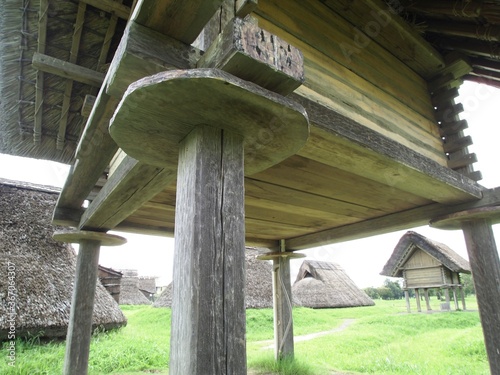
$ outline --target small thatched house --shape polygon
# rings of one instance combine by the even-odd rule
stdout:
[[[331,308],[348,307],[371,306],[375,304],[366,293],[357,287],[342,268],[337,264],[330,262],[305,260],[300,267],[296,280],[292,288],[293,301],[295,305],[313,308]]]
[[[246,308],[273,308],[272,280],[272,265],[267,261],[256,260],[256,257],[262,253],[258,248],[247,247],[245,255],[246,261],[246,293],[245,298],[246,304]],[[155,307],[171,307],[172,301],[172,284],[171,282],[161,294],[158,299],[154,304]]]
[[[138,278],[138,287],[139,289],[148,300],[153,301],[156,294],[156,277],[148,276],[142,276]]]
[[[400,277],[404,278],[403,287],[406,298],[408,311],[410,311],[409,294],[407,289],[414,289],[416,297],[418,311],[421,311],[419,294],[419,290],[423,289],[426,302],[427,310],[431,310],[428,292],[428,288],[438,288],[444,290],[446,301],[440,308],[450,310],[450,304],[449,289],[452,289],[456,310],[458,306],[456,288],[461,292],[463,308],[465,309],[465,302],[459,273],[471,273],[470,266],[468,262],[446,245],[429,239],[413,231],[407,231],[401,238],[380,274],[392,277]]]
[[[122,305],[146,305],[151,304],[151,301],[143,294],[139,288],[139,283],[138,270],[126,269],[121,271],[123,275],[121,282],[120,299],[119,303]]]
[[[69,320],[72,291],[76,265],[76,254],[71,246],[51,239],[55,228],[51,225],[51,216],[59,193],[57,189],[4,180],[0,181],[0,339],[6,339],[11,327],[15,327],[16,337],[28,335],[40,335],[44,337],[65,337]],[[93,326],[108,329],[125,325],[126,319],[118,305],[102,285],[97,283],[93,321]]]
[[[102,284],[105,288],[115,300],[118,304],[120,294],[121,280],[123,275],[122,273],[111,268],[104,267],[99,264],[98,271],[98,277]]]

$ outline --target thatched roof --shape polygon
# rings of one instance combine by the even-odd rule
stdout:
[[[71,298],[76,266],[76,254],[70,245],[54,241],[52,237],[55,228],[51,224],[51,218],[58,194],[57,189],[4,180],[0,180],[0,317],[0,339],[5,339],[9,328],[9,323],[5,317],[9,317],[8,290],[9,276],[14,276],[15,290],[16,316],[15,320],[16,334],[20,336],[40,334],[49,337],[65,337],[69,320]],[[97,284],[93,321],[94,327],[114,328],[126,324],[126,320],[118,305],[100,283]],[[8,274],[10,264],[14,274]]]
[[[269,308],[273,307],[272,280],[272,265],[267,261],[258,260],[255,258],[266,250],[248,247],[247,246],[245,255],[246,261],[246,293],[245,298],[246,304],[246,308]],[[162,293],[154,304],[155,307],[171,307],[172,303],[172,284],[171,282]]]
[[[330,262],[305,260],[302,264],[299,270],[296,281],[292,287],[292,293],[293,301],[295,305],[313,308],[332,308],[347,307],[370,306],[374,305],[374,303],[367,294],[356,286],[346,273],[342,267],[337,264]]]
[[[57,161],[65,163],[71,162],[86,119],[81,113],[86,94],[96,96],[102,80],[123,33],[127,10],[133,0],[125,0],[118,18],[109,12],[75,0],[1,0],[0,5],[0,28],[3,34],[0,43],[0,153]],[[85,78],[85,74],[67,73],[62,67],[64,62],[68,68],[68,62],[74,65],[79,73],[84,68],[91,78]],[[99,1],[91,1],[95,6],[104,7]],[[34,58],[34,56],[42,56],[42,60]]]
[[[73,157],[76,145],[87,119],[81,115],[86,94],[95,96],[124,30],[126,20],[130,14],[133,0],[118,2],[63,0],[54,1],[42,0],[1,0],[0,5],[0,28],[2,35],[0,43],[0,152],[27,157],[40,158],[69,163]],[[500,23],[500,5],[495,1],[423,1],[404,0],[386,2],[393,7],[392,11],[416,29],[444,56],[451,52],[457,52],[470,60],[473,70],[464,79],[483,82],[500,88],[500,67],[497,36]],[[68,73],[62,66],[69,67],[68,63],[80,73]],[[36,53],[46,60],[33,59]]]
[[[139,279],[137,270],[125,269],[127,270],[120,270],[123,274],[121,281],[121,285],[119,301],[120,305],[148,305],[152,302],[143,294],[139,288]]]
[[[424,236],[412,231],[408,231],[401,238],[380,274],[392,277],[403,277],[402,267],[415,251],[419,249],[425,252],[438,261],[444,266],[454,272],[465,273],[471,273],[470,266],[468,262],[458,254],[444,244],[431,240]]]

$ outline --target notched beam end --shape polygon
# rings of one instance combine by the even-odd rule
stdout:
[[[288,95],[301,85],[305,81],[304,68],[304,59],[301,51],[278,37],[261,28],[248,18],[244,19],[235,18],[223,31],[206,52],[197,64],[198,68],[215,68],[220,69],[240,78],[257,84],[271,91],[284,95]]]

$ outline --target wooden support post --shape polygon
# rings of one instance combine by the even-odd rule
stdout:
[[[74,286],[72,298],[68,331],[66,339],[66,350],[63,371],[63,375],[83,375],[87,374],[91,334],[92,332],[92,321],[99,255],[101,245],[106,246],[112,246],[124,244],[125,240],[121,237],[98,232],[92,232],[77,231],[73,232],[55,232],[54,239],[65,242],[80,244],[80,248],[78,253]]]
[[[418,288],[415,289],[415,294],[417,306],[417,311],[420,312],[421,312],[421,308],[420,293]]]
[[[445,302],[445,306],[444,310],[451,310],[450,303],[450,299],[449,288],[447,287],[444,288]]]
[[[408,290],[404,290],[405,297],[407,310],[408,313],[411,313],[411,309],[410,302],[409,294]]]
[[[473,222],[468,222],[463,224],[463,229],[473,276],[474,282],[485,342],[487,352],[490,365],[491,374],[500,374],[500,261],[490,221],[486,220],[478,220]]]
[[[170,368],[170,374],[180,375],[189,374],[246,374],[245,311],[244,297],[245,279],[244,186],[243,161],[243,138],[236,134],[207,126],[199,126],[192,131],[180,145],[175,226],[174,289],[173,293]]]
[[[292,301],[290,275],[290,260],[286,257],[278,257],[273,260],[273,295],[274,317],[275,356],[275,360],[279,360],[285,358],[293,358],[294,354],[293,322],[292,307]]]
[[[453,301],[454,299],[455,310],[459,310],[458,300],[457,298],[456,287],[452,287]]]
[[[465,295],[464,290],[462,286],[459,287],[462,304],[463,310],[464,311],[466,310],[466,306]]]
[[[500,374],[500,260],[493,232],[492,225],[500,222],[500,206],[473,209],[452,214],[431,221],[429,225],[441,229],[462,229],[464,235],[474,282],[486,349],[489,361],[491,374]]]
[[[430,304],[429,297],[428,288],[425,288],[424,291],[424,296],[426,304],[427,311],[431,311],[432,310]]]
[[[279,252],[266,253],[257,258],[261,260],[273,260],[273,296],[274,318],[275,359],[280,360],[286,358],[293,358],[294,354],[293,320],[292,311],[293,309],[290,276],[290,258],[301,258],[306,256],[303,254],[290,252],[286,252],[285,240],[281,240]]]

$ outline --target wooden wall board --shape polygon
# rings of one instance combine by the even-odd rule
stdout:
[[[330,8],[340,14],[354,25],[356,25],[373,36],[374,41],[393,53],[397,57],[424,78],[430,78],[435,75],[438,70],[444,66],[444,61],[439,52],[435,49],[400,16],[400,10],[395,2],[396,7],[390,8],[384,1],[378,0],[321,0]]]
[[[259,25],[262,18],[270,21],[260,24],[279,37],[280,33],[273,30],[278,28],[297,38],[305,44],[316,50],[352,71],[367,81],[373,83],[381,89],[423,113],[429,112],[426,98],[416,94],[427,91],[426,81],[396,58],[389,52],[373,41],[366,41],[366,46],[362,48],[359,54],[348,55],[345,50],[349,46],[355,47],[357,32],[355,26],[320,2],[312,0],[289,1],[286,8],[281,6],[279,0],[265,0],[259,2],[259,6],[256,12],[259,16]],[[409,92],[408,88],[414,88],[416,92]],[[301,49],[297,43],[291,43]]]
[[[445,159],[429,95],[425,81],[413,72],[408,72],[400,61],[376,61],[380,57],[375,55],[372,61],[364,58],[359,62],[366,65],[359,67],[353,62],[347,64],[341,51],[335,50],[342,41],[336,39],[342,37],[341,32],[331,28],[342,24],[341,20],[336,19],[329,24],[325,21],[322,29],[314,23],[314,14],[301,19],[303,13],[297,14],[299,10],[305,13],[312,12],[301,8],[292,13],[291,8],[300,6],[291,2],[285,11],[278,11],[273,1],[265,1],[258,6],[259,24],[300,49],[304,53],[306,82],[298,91],[302,95],[308,95],[315,100],[327,99],[332,108],[348,116],[352,116],[357,121],[407,145],[443,164]],[[323,34],[335,39],[322,42]],[[272,17],[278,13],[283,19],[278,20]],[[334,13],[327,9],[323,9],[325,14]],[[366,49],[366,53],[370,53],[371,43]],[[311,24],[303,24],[307,19]],[[382,74],[377,71],[386,69]]]
[[[439,266],[441,263],[424,251],[420,249],[416,249],[413,253],[409,259],[405,261],[403,269],[408,269],[425,267],[434,266]]]

